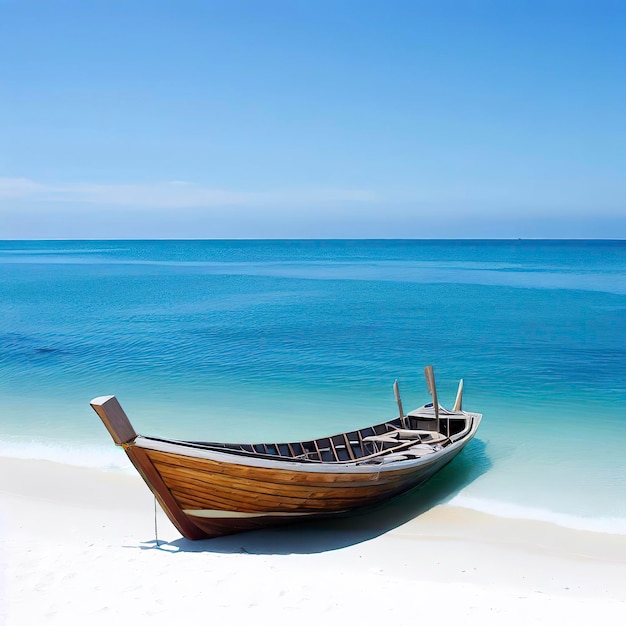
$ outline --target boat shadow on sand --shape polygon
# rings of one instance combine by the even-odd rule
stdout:
[[[162,549],[173,553],[192,552],[271,554],[311,554],[343,548],[372,539],[406,523],[437,505],[446,503],[464,488],[490,469],[492,462],[486,452],[486,443],[475,438],[459,456],[424,485],[383,504],[364,509],[359,513],[344,517],[312,522],[303,522],[198,541],[192,541],[182,538],[169,542],[150,540],[142,543],[141,549]]]

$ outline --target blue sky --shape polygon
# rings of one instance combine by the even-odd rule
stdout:
[[[626,9],[622,2],[533,1],[246,1],[213,2],[0,0],[0,238],[323,237],[575,237],[626,238]]]

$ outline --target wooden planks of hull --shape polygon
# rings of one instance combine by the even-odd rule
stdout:
[[[168,488],[163,481],[158,471],[154,466],[145,450],[134,446],[128,446],[126,450],[127,455],[154,495],[170,520],[184,537],[194,540],[208,538],[206,532],[193,523],[183,512]]]
[[[203,518],[190,516],[190,518],[200,531],[204,533],[207,539],[251,530],[261,529],[270,526],[284,525],[313,518],[304,516],[291,518],[279,517],[269,517],[241,519],[235,519]]]
[[[281,470],[238,464],[234,462],[220,462],[213,460],[166,452],[145,448],[153,462],[163,462],[175,466],[198,470],[202,472],[208,471],[218,474],[225,474],[239,478],[251,477],[256,479],[278,484],[290,484],[296,482],[304,482],[322,485],[326,483],[333,483],[337,484],[343,482],[350,484],[362,482],[370,483],[375,480],[384,478],[376,467],[371,472],[357,473],[333,473]]]
[[[233,464],[221,464],[214,461],[148,450],[147,454],[176,501],[184,509],[211,509],[246,513],[285,512],[301,511],[305,513],[333,513],[363,507],[407,490],[426,480],[432,473],[429,466],[419,470],[407,468],[391,472],[354,474],[310,473],[299,471],[247,467]]]

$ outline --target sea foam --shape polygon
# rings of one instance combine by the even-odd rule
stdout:
[[[66,465],[110,471],[122,471],[131,473],[135,470],[124,453],[112,446],[81,445],[32,439],[25,441],[0,440],[0,457],[40,461],[49,461]]]
[[[542,522],[546,522],[569,529],[618,535],[626,535],[626,518],[610,517],[589,517],[556,512],[544,509],[500,501],[478,498],[459,494],[450,500],[447,504],[477,511],[504,518]]]

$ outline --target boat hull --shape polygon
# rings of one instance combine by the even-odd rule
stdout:
[[[314,469],[283,462],[284,467],[272,467],[282,462],[252,464],[241,462],[227,462],[220,458],[228,455],[213,454],[214,458],[201,458],[190,456],[184,445],[155,443],[148,439],[138,438],[134,445],[127,447],[127,453],[161,503],[169,517],[183,535],[192,539],[209,538],[279,524],[350,514],[420,486],[447,464],[462,450],[467,440],[456,443],[439,454],[407,464],[390,464],[386,467],[358,467],[318,465]]]
[[[303,442],[259,444],[237,444],[179,441],[137,435],[115,396],[101,396],[91,402],[116,444],[122,447],[172,522],[185,538],[204,539],[272,525],[349,514],[366,508],[410,490],[424,483],[455,457],[473,437],[481,420],[481,415],[460,410],[448,411],[440,418],[441,409],[431,403],[393,420],[355,431]]]

